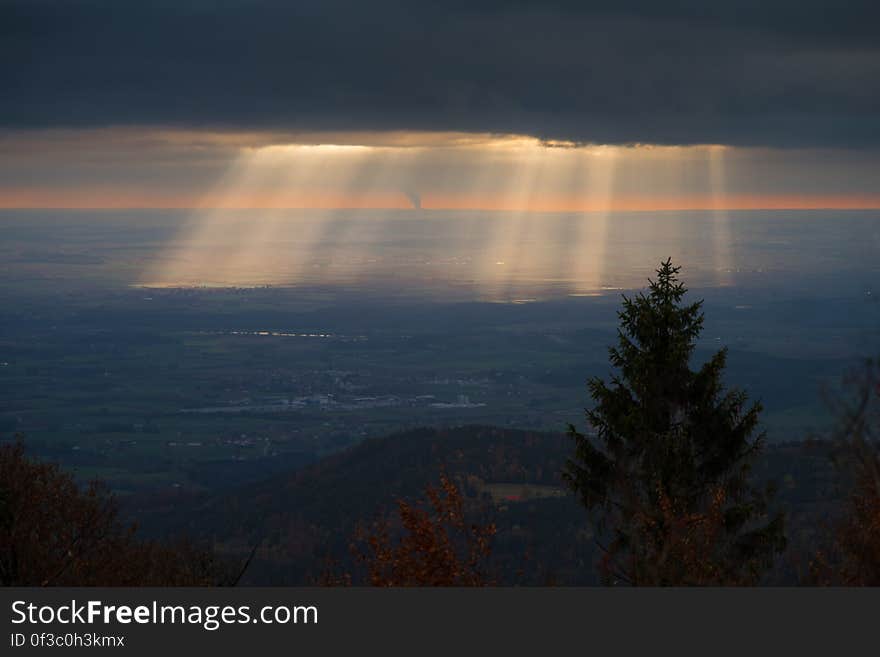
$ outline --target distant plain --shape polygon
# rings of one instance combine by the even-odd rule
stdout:
[[[255,211],[216,216],[213,228],[194,237],[183,211],[3,211],[0,219],[0,435],[7,440],[20,431],[34,452],[74,468],[81,478],[101,477],[121,494],[162,489],[212,490],[296,468],[366,438],[412,427],[475,424],[556,431],[582,419],[588,376],[608,376],[607,347],[614,342],[621,294],[642,288],[658,262],[668,256],[681,265],[691,298],[705,298],[706,327],[697,353],[701,359],[723,345],[729,347],[728,383],[744,387],[765,405],[763,420],[770,442],[799,440],[828,431],[830,415],[824,400],[857,359],[880,352],[880,214],[862,211],[683,213],[588,215],[418,211],[275,212],[271,231],[250,235],[267,218]]]

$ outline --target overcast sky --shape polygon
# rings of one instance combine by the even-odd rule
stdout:
[[[875,194],[880,128],[880,3],[870,0],[743,0],[738,2],[629,0],[512,2],[469,1],[405,2],[349,0],[254,1],[0,0],[0,205],[76,186],[100,189],[173,179],[179,184],[183,161],[196,187],[233,163],[244,134],[263,144],[267,135],[282,135],[282,141],[313,133],[451,132],[513,134],[591,144],[728,145],[755,154],[786,151],[772,161],[798,163],[812,190],[826,164],[831,178],[822,193]],[[209,150],[196,138],[176,138],[163,150],[125,151],[115,142],[122,133],[130,147],[135,133],[155,146],[157,134],[212,134]],[[112,166],[100,173],[95,153],[114,153]],[[77,153],[91,153],[88,165],[77,165]],[[224,147],[217,135],[239,136]],[[23,169],[16,165],[24,151],[30,151]],[[795,174],[778,169],[783,179]]]

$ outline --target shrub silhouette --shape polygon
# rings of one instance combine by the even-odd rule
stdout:
[[[880,452],[877,441],[880,428],[880,363],[868,359],[862,368],[855,371],[844,380],[844,394],[836,400],[834,409],[839,425],[834,441],[837,445],[836,460],[849,490],[841,516],[834,525],[828,546],[818,551],[810,566],[810,583],[826,585],[865,586],[880,586]]]
[[[0,585],[9,586],[140,586],[210,585],[229,581],[229,567],[217,561],[212,555],[185,542],[172,546],[137,539],[134,526],[121,522],[113,497],[103,485],[95,481],[82,490],[71,476],[53,464],[42,463],[27,457],[20,439],[17,443],[0,446]]]

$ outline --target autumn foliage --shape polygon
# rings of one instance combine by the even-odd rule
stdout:
[[[366,567],[368,584],[381,587],[430,586],[482,586],[494,583],[484,571],[485,562],[491,551],[491,542],[496,530],[494,524],[481,525],[467,524],[462,496],[457,486],[446,474],[441,474],[439,487],[428,486],[425,491],[425,500],[415,503],[398,500],[396,522],[383,518],[373,523],[371,527],[359,531],[351,548],[358,561]]]
[[[628,560],[622,567],[638,582],[656,585],[699,586],[736,586],[753,583],[749,575],[744,575],[741,562],[732,567],[725,554],[729,548],[725,525],[726,493],[720,485],[708,493],[706,502],[699,510],[684,509],[670,496],[658,489],[657,502],[650,513],[647,507],[639,509],[635,514],[634,526],[641,540],[630,548]],[[617,552],[611,550],[604,552],[599,564],[600,574],[605,583],[614,583],[621,564],[616,562]],[[760,563],[754,563],[754,570],[760,570]]]
[[[849,501],[849,514],[838,530],[838,543],[843,556],[843,563],[840,571],[845,585],[868,586],[880,586],[880,460],[874,453],[871,461],[862,471]]]

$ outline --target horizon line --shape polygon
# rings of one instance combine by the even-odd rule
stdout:
[[[878,203],[869,205],[839,204],[800,205],[796,204],[711,206],[695,205],[643,207],[577,208],[532,208],[461,206],[456,205],[431,207],[375,206],[368,205],[358,206],[343,205],[337,206],[229,206],[197,206],[159,205],[151,206],[129,205],[32,205],[0,206],[0,212],[13,211],[40,211],[59,210],[82,211],[184,211],[188,212],[209,211],[227,212],[244,211],[297,211],[318,210],[327,211],[362,210],[418,213],[437,212],[469,212],[536,214],[578,214],[704,212],[792,211],[819,211],[828,210],[861,211],[880,210],[880,200]]]

